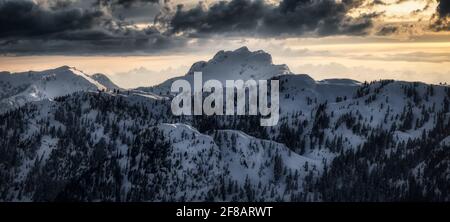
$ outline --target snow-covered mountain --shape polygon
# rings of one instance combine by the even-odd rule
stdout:
[[[215,76],[215,66],[220,74],[227,60],[241,54],[248,55],[246,62],[263,66],[272,71],[257,76],[257,72],[246,77],[278,79],[280,83],[280,122],[274,127],[260,127],[258,116],[172,116],[170,109],[170,95],[166,87],[171,80],[158,86],[118,92],[86,91],[78,92],[51,100],[28,102],[19,109],[0,115],[0,186],[0,200],[33,201],[73,200],[80,201],[352,201],[392,201],[409,200],[450,201],[450,86],[388,80],[363,83],[346,79],[332,79],[317,81],[305,74],[293,74],[268,62],[267,57],[261,52],[249,52],[245,48],[232,52],[222,52],[206,63],[204,76]],[[229,76],[239,77],[239,72],[233,72]],[[189,78],[190,72],[182,78]],[[232,59],[234,64],[240,61]],[[192,65],[198,68],[204,65]]]
[[[293,74],[286,65],[277,65],[273,64],[271,55],[261,50],[252,52],[245,46],[233,51],[219,51],[213,58],[208,61],[202,61],[194,63],[189,70],[184,76],[172,78],[154,87],[140,87],[139,90],[147,91],[157,93],[166,93],[170,91],[170,87],[174,81],[181,79],[188,80],[193,86],[193,76],[194,72],[202,72],[203,82],[211,79],[218,80],[224,84],[226,80],[246,80],[250,79],[259,80],[265,80],[270,79],[279,75]]]
[[[21,106],[28,102],[54,98],[60,96],[67,95],[79,91],[88,91],[105,90],[109,88],[119,88],[110,81],[106,76],[97,74],[92,76],[88,75],[72,67],[64,66],[54,69],[37,72],[33,71],[18,73],[0,73],[0,112],[3,112],[12,108]]]
[[[188,72],[187,76],[193,75],[195,71],[203,73],[204,80],[215,79],[224,82],[225,80],[236,79],[248,80],[249,79],[269,79],[278,75],[287,74],[292,74],[288,67],[285,65],[275,65],[273,64],[271,55],[261,50],[252,52],[245,46],[233,51],[220,51],[210,60],[206,62],[204,61],[194,63]]]

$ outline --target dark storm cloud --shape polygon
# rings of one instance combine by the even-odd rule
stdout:
[[[437,11],[440,17],[446,17],[450,16],[450,1],[446,0],[438,0],[439,4],[437,8]]]
[[[103,30],[78,30],[59,33],[53,38],[49,39],[41,38],[6,40],[0,42],[0,54],[26,55],[40,55],[44,54],[49,55],[98,55],[113,54],[117,55],[124,54],[149,54],[169,52],[177,48],[183,47],[186,43],[186,39],[179,37],[175,38],[170,36],[163,35],[158,32],[146,31],[130,31],[127,33],[113,33]]]
[[[258,21],[268,14],[270,10],[266,4],[262,1],[234,0],[230,2],[222,1],[213,5],[207,10],[200,4],[193,8],[185,11],[183,5],[178,5],[176,13],[170,22],[170,27],[173,32],[185,31],[186,30],[193,29],[200,33],[209,33],[220,32],[239,31],[246,30],[250,31],[258,25]]]
[[[53,4],[48,4],[48,8],[31,0],[0,0],[0,54],[88,54],[119,53],[153,53],[183,46],[186,42],[185,38],[166,35],[153,28],[139,29],[134,28],[132,24],[106,14],[99,8],[92,7],[90,8],[74,7],[71,3],[61,4],[57,7]]]
[[[372,7],[378,5],[390,5],[382,0],[372,0],[374,1],[370,1],[368,4],[369,7]]]
[[[434,22],[431,27],[435,29],[435,30],[440,31],[446,30],[450,31],[450,1],[448,0],[438,0],[438,4],[435,15],[433,16]]]
[[[62,9],[66,8],[72,5],[73,1],[71,0],[48,0],[48,3],[51,9],[55,10]]]
[[[236,0],[215,2],[208,8],[203,2],[192,8],[187,9],[180,5],[174,11],[169,0],[42,0],[38,1],[26,0],[0,0],[0,53],[24,54],[28,53],[53,54],[151,53],[171,50],[178,47],[183,47],[189,42],[189,38],[214,34],[265,37],[299,36],[314,35],[324,36],[333,35],[363,35],[372,25],[372,20],[377,14],[363,14],[355,18],[347,16],[351,10],[362,6],[366,0],[343,0],[339,2],[332,0],[282,0],[279,4],[274,5],[262,0]],[[137,23],[150,25],[144,29],[135,27]]]
[[[385,25],[387,26],[383,26],[380,30],[377,31],[376,35],[383,36],[387,36],[392,35],[396,33],[397,33],[398,29],[400,29],[396,26],[390,25]]]
[[[41,36],[70,30],[74,30],[91,28],[102,15],[101,11],[93,10],[73,9],[49,10],[45,9],[31,1],[0,1],[0,37],[20,37]]]
[[[120,6],[127,7],[127,8],[132,6],[138,3],[159,3],[159,0],[97,0],[96,2],[99,4],[103,5]]]
[[[366,1],[360,0],[343,0],[339,2],[332,0],[283,0],[277,5],[272,5],[260,0],[232,0],[228,2],[222,1],[214,4],[207,9],[201,4],[191,9],[184,9],[184,6],[179,5],[175,14],[170,22],[171,31],[175,33],[186,32],[196,35],[213,34],[229,34],[238,33],[242,35],[257,35],[272,36],[293,35],[298,36],[311,34],[323,36],[332,35],[359,35],[366,34],[367,30],[372,27],[372,19],[378,15],[374,14],[363,14],[355,18],[348,16],[350,10],[360,7]]]

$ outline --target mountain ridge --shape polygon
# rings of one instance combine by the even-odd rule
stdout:
[[[283,74],[270,77],[280,82],[280,120],[277,126],[261,127],[257,116],[174,116],[171,112],[171,95],[162,84],[159,93],[139,90],[119,91],[97,90],[79,91],[50,100],[30,101],[0,116],[0,163],[0,201],[7,201],[219,201],[405,201],[450,201],[450,142],[450,87],[414,82],[385,80],[362,83],[346,79],[315,80],[306,74]],[[244,48],[238,53],[247,53]]]
[[[0,104],[2,104],[1,112],[7,111],[11,108],[19,107],[28,102],[48,99],[52,99],[59,96],[63,96],[78,91],[88,91],[105,90],[115,85],[105,76],[101,76],[97,81],[96,76],[91,76],[73,67],[66,66],[56,67],[58,68],[41,71],[32,71],[16,73],[0,74],[0,85],[2,86],[0,92]],[[99,79],[103,84],[98,81]]]

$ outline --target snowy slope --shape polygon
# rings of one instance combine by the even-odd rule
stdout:
[[[4,183],[0,188],[8,194],[1,200],[54,200],[60,198],[73,198],[78,195],[78,190],[71,190],[75,183],[79,186],[90,178],[108,183],[108,188],[97,191],[103,193],[92,196],[90,200],[136,200],[159,201],[175,200],[198,201],[212,200],[219,201],[243,200],[242,194],[248,201],[261,200],[288,200],[302,191],[306,177],[313,179],[319,177],[323,168],[321,161],[303,157],[293,152],[283,144],[250,136],[238,130],[218,130],[208,134],[201,133],[190,125],[178,123],[156,123],[141,116],[132,117],[123,112],[104,112],[102,103],[109,97],[112,103],[107,110],[114,110],[116,106],[125,109],[132,109],[136,106],[135,99],[123,95],[87,93],[79,94],[74,97],[67,97],[57,101],[42,101],[24,106],[24,117],[26,130],[21,134],[21,139],[30,141],[36,147],[30,150],[19,148],[13,151],[20,160],[16,166],[8,166],[11,180],[6,180],[19,186],[10,190]],[[71,119],[66,114],[71,113],[74,109],[80,109],[75,116],[90,127],[71,125]],[[43,129],[39,122],[48,122],[46,128],[51,130],[37,140],[35,136]],[[103,160],[104,167],[91,172],[99,160]],[[279,158],[279,175],[277,179],[274,158]],[[79,132],[79,138],[89,137],[84,141],[68,135]],[[246,187],[255,191],[244,194],[240,187]],[[140,191],[153,192],[151,196],[135,193]],[[46,191],[49,181],[56,186]],[[118,189],[117,193],[109,193],[109,188]],[[163,112],[152,109],[153,116]],[[118,121],[111,126],[108,122],[113,120]],[[221,196],[215,196],[220,192],[226,192]],[[290,181],[288,186],[284,180]],[[225,186],[227,191],[221,190]]]
[[[423,99],[419,105],[414,105],[413,128],[394,130],[403,136],[395,143],[381,148],[383,153],[387,153],[383,160],[402,148],[402,138],[420,138],[422,129],[435,130],[437,113],[444,108],[441,100],[448,95],[444,87],[434,87],[433,96],[426,97],[427,85],[401,82],[373,83],[349,89],[338,88],[339,94],[330,94],[327,90],[346,86],[341,84],[317,83],[306,76],[298,75],[294,81],[292,77],[286,76],[295,85],[305,87],[299,89],[298,100],[287,98],[282,101],[286,104],[291,103],[290,113],[282,112],[283,119],[278,126],[267,129],[270,140],[252,136],[255,124],[247,128],[244,124],[232,125],[234,121],[250,121],[246,118],[220,119],[216,125],[209,125],[205,133],[194,128],[200,124],[191,118],[172,117],[169,110],[170,102],[166,97],[137,91],[119,93],[81,92],[52,101],[43,101],[30,103],[0,119],[0,132],[11,130],[10,125],[23,125],[6,134],[9,139],[18,134],[21,142],[17,144],[11,139],[2,140],[1,150],[5,155],[0,163],[5,167],[1,172],[7,179],[2,182],[3,200],[23,200],[147,201],[318,201],[333,197],[318,191],[317,183],[323,180],[324,170],[329,169],[340,172],[333,164],[342,156],[367,146],[369,136],[400,122],[405,103],[415,104],[414,99],[406,96],[403,87],[414,87]],[[434,106],[436,110],[424,125],[415,129],[415,119],[421,119],[423,114],[415,110],[430,108]],[[431,161],[427,157],[411,163],[411,169],[428,169],[422,163]],[[283,94],[293,95],[298,92],[284,80]],[[328,115],[328,124],[320,126],[316,133],[314,128],[321,120],[321,115]],[[436,158],[447,158],[441,154],[446,148],[435,146]],[[381,164],[367,159],[369,169],[375,169]],[[441,147],[447,144],[448,136],[437,135],[436,139],[442,138]],[[349,114],[355,117],[355,122],[340,121]],[[354,128],[356,124],[364,124],[368,133]],[[405,182],[404,178],[398,177],[389,186]],[[359,96],[350,94],[361,89],[369,89]],[[443,170],[447,169],[445,160],[438,162]],[[336,96],[349,96],[341,101],[334,101]],[[319,143],[320,132],[324,132],[324,139]],[[337,182],[330,185],[342,186],[338,176]],[[392,107],[386,121],[387,107]],[[329,99],[328,106],[319,107]],[[286,132],[285,125],[295,133]],[[306,92],[311,101],[301,95]],[[367,102],[375,94],[377,98]],[[81,189],[90,194],[79,193]],[[101,182],[95,186],[93,180]],[[438,127],[447,129],[449,125]]]
[[[260,128],[257,116],[172,116],[170,109],[171,94],[166,92],[173,79],[155,87],[116,92],[89,92],[91,88],[60,98],[25,103],[24,107],[0,116],[0,133],[5,136],[0,141],[0,175],[5,179],[0,181],[0,200],[16,200],[51,201],[55,200],[104,201],[375,201],[430,200],[450,201],[450,165],[450,87],[442,85],[386,80],[363,83],[347,79],[330,79],[317,81],[305,74],[293,74],[281,66],[273,65],[264,52],[250,52],[245,48],[230,52],[219,52],[212,60],[194,64],[190,71],[203,70],[207,77],[221,78],[226,75],[234,78],[243,77],[276,79],[280,80],[280,120],[277,126]],[[31,83],[19,91],[27,95],[39,95],[46,91]],[[80,77],[97,89],[101,87],[85,78],[83,74],[72,69],[70,76]],[[39,74],[24,78],[35,78],[40,83]],[[192,78],[192,72],[181,78]],[[229,65],[231,72],[222,71]],[[254,69],[246,63],[262,68]]]
[[[33,71],[20,73],[4,73],[0,74],[0,102],[1,106],[0,113],[11,108],[18,107],[28,102],[49,99],[79,91],[90,91],[103,90],[111,86],[109,85],[105,86],[95,79],[79,70],[67,66],[63,66],[55,69],[36,72]],[[106,77],[102,77],[101,82],[106,83],[108,82]]]
[[[109,79],[105,74],[97,73],[96,74],[90,75],[90,77],[99,83],[104,86],[108,89],[111,90],[116,89],[120,89],[120,87],[118,86]]]

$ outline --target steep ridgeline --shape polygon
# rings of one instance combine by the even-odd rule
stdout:
[[[98,73],[88,76],[93,79],[105,87],[110,90],[118,89],[120,90],[121,88],[110,80],[105,74]]]
[[[176,117],[171,115],[169,94],[165,85],[144,89],[155,93],[139,90],[118,93],[90,92],[79,92],[49,101],[29,102],[17,109],[0,115],[0,200],[52,201],[56,200],[107,201],[289,201],[390,201],[411,200],[450,201],[450,87],[388,80],[363,83],[346,79],[333,79],[316,81],[307,75],[274,72],[269,78],[280,80],[280,121],[275,127],[259,127],[259,116],[192,116]]]
[[[64,66],[55,69],[36,72],[32,71],[20,73],[0,73],[0,113],[8,110],[12,108],[16,108],[28,102],[54,98],[56,97],[70,94],[74,92],[83,91],[93,91],[118,88],[105,76],[101,74],[90,76],[74,68]]]

